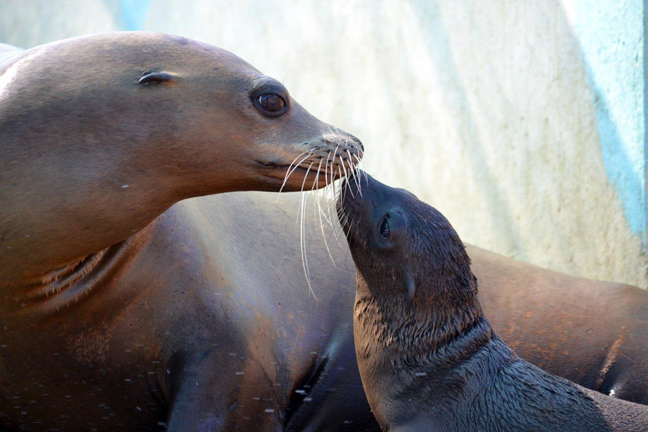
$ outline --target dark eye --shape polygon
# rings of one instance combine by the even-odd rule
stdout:
[[[270,116],[279,116],[285,113],[287,106],[286,102],[283,97],[277,94],[272,93],[260,94],[255,100],[256,107],[265,115]]]
[[[384,217],[381,222],[379,228],[379,233],[381,237],[385,239],[389,239],[391,233],[390,228],[388,217]]]
[[[157,84],[174,81],[175,77],[173,74],[165,72],[148,72],[141,77],[138,82],[140,84],[146,84],[153,83]]]

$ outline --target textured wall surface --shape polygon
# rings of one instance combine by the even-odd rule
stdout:
[[[298,100],[316,116],[356,134],[368,147],[364,168],[383,181],[408,188],[446,214],[465,241],[529,262],[579,276],[627,282],[644,287],[648,286],[646,246],[646,148],[644,4],[639,0],[409,0],[269,1],[260,0],[183,2],[167,0],[0,0],[0,42],[29,47],[61,38],[111,30],[138,29],[178,34],[227,48],[265,72],[283,81]]]

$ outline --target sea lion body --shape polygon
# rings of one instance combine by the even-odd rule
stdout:
[[[477,299],[477,280],[470,270],[470,260],[463,244],[449,222],[436,210],[420,201],[409,192],[388,187],[367,176],[360,192],[353,182],[349,182],[350,191],[343,193],[338,203],[339,213],[357,270],[358,283],[354,311],[354,336],[360,372],[370,405],[384,431],[583,431],[648,431],[648,406],[622,401],[590,390],[548,373],[521,359],[495,334]]]
[[[233,55],[193,41],[161,35],[130,33],[76,39],[27,51],[14,50],[0,69],[0,386],[0,424],[15,429],[34,430],[109,431],[242,429],[255,430],[379,430],[364,395],[355,357],[351,314],[344,312],[353,299],[356,271],[346,246],[329,240],[334,266],[322,239],[319,217],[310,210],[305,213],[307,253],[316,300],[310,296],[300,257],[299,196],[256,193],[201,195],[239,189],[279,190],[286,172],[282,164],[298,163],[308,143],[333,151],[338,146],[358,150],[354,138],[313,118],[295,103],[288,114],[274,118],[259,116],[242,84],[275,83]],[[594,388],[599,376],[622,398],[648,401],[648,338],[641,337],[648,324],[648,295],[636,288],[571,278],[510,260],[481,250],[473,265],[482,282],[481,297],[497,331],[508,331],[505,340],[553,373],[571,375]],[[320,183],[303,182],[309,164],[288,180],[283,190],[321,187],[332,174],[320,172]],[[549,285],[567,289],[583,299],[578,305],[562,304]],[[593,309],[590,294],[607,299],[605,312],[584,314],[579,307]],[[166,83],[164,74],[140,85],[145,76],[165,72],[177,78]],[[636,305],[632,316],[626,313],[625,302]],[[244,162],[254,156],[266,158],[251,165]],[[564,333],[566,319],[575,331]],[[535,345],[535,339],[552,343]]]
[[[472,270],[479,280],[479,299],[485,313],[498,335],[522,358],[551,373],[607,395],[648,405],[648,291],[624,284],[578,278],[554,272],[507,258],[467,244],[467,250],[472,262]]]
[[[352,342],[352,327],[343,306],[351,299],[340,290],[322,289],[328,286],[350,286],[354,280],[352,268],[335,269],[332,264],[311,268],[311,282],[316,289],[317,301],[309,294],[300,259],[299,226],[293,222],[300,200],[295,196],[282,196],[278,205],[273,194],[223,194],[189,200],[176,205],[131,239],[110,248],[77,284],[45,299],[16,304],[21,292],[5,293],[2,304],[2,378],[0,408],[6,426],[36,430],[54,428],[65,430],[162,430],[167,423],[169,430],[282,430],[289,421],[302,421],[304,409],[331,412],[337,398],[349,397],[338,377],[354,370],[344,355],[354,352],[343,344]],[[364,397],[347,400],[344,409],[352,411],[348,418],[343,411],[322,421],[336,428],[362,421],[357,417],[371,413],[353,412],[354,404],[365,406]],[[317,230],[308,232],[308,253],[319,257],[327,253]],[[263,250],[287,234],[291,237],[269,257]],[[344,258],[348,252],[333,242],[329,247],[336,258]],[[311,220],[309,226],[319,229]]]

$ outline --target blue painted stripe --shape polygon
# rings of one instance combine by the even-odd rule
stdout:
[[[642,0],[572,0],[563,3],[578,40],[595,98],[596,120],[603,161],[608,179],[615,188],[623,205],[628,226],[634,234],[640,236],[646,247],[648,215],[646,188],[646,163],[645,130],[644,79],[644,13]]]
[[[152,0],[120,0],[120,8],[123,21],[124,30],[132,31],[141,30],[144,23],[148,15],[148,13]]]

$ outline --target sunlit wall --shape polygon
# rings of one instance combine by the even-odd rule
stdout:
[[[646,145],[644,5],[641,0],[389,0],[289,1],[243,0],[233,1],[113,0],[0,0],[0,41],[26,47],[88,33],[127,29],[167,32],[205,41],[231,50],[266,73],[283,81],[296,99],[317,116],[351,132],[363,140],[367,149],[365,168],[382,181],[408,188],[446,214],[466,242],[573,275],[627,282],[644,287],[648,286],[646,247]]]

